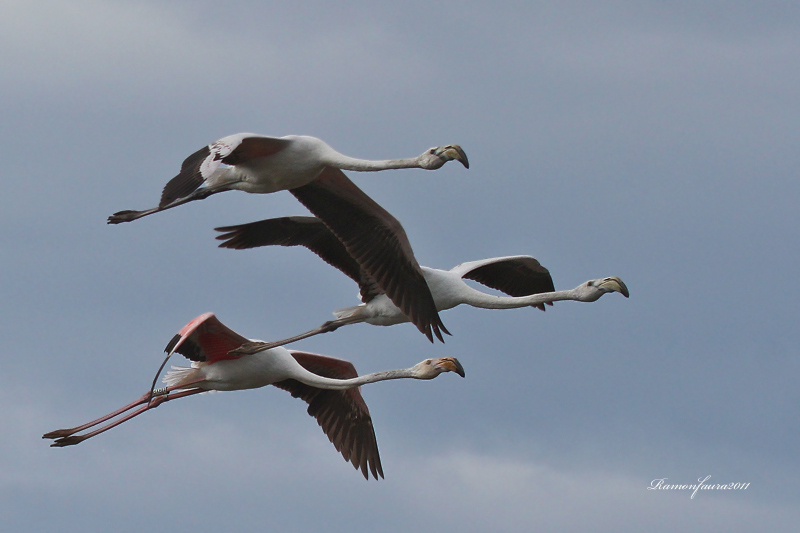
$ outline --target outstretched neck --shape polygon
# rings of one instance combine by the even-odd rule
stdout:
[[[307,385],[323,389],[340,390],[344,390],[354,388],[366,384],[375,382],[395,379],[414,378],[419,378],[412,368],[377,372],[349,379],[336,379],[323,377],[303,369],[301,375],[291,376],[295,379]]]
[[[469,291],[467,299],[463,302],[475,307],[491,309],[510,309],[543,304],[556,301],[569,300],[581,300],[575,289],[535,294],[521,297],[497,296],[487,294],[473,289]]]
[[[421,168],[419,157],[403,159],[380,160],[376,161],[353,158],[337,153],[329,155],[331,165],[343,170],[360,171],[377,171],[391,169],[416,168]]]

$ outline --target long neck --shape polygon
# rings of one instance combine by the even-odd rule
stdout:
[[[403,159],[382,160],[376,161],[358,159],[350,157],[334,152],[327,155],[331,165],[343,170],[360,171],[377,171],[389,169],[416,168],[420,168],[419,157]]]
[[[364,375],[349,379],[336,379],[323,377],[308,371],[299,366],[299,372],[291,377],[307,385],[323,389],[342,390],[354,388],[364,384],[387,380],[409,378],[418,379],[412,368],[384,371]]]
[[[462,302],[475,307],[490,309],[509,309],[542,304],[550,302],[566,300],[582,300],[575,289],[543,293],[519,297],[512,297],[496,296],[484,293],[469,287],[470,290],[465,293]]]

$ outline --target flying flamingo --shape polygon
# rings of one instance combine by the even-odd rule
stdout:
[[[619,292],[627,298],[630,294],[623,281],[617,277],[590,280],[571,290],[555,291],[550,272],[531,256],[509,256],[486,259],[464,263],[446,271],[422,266],[421,270],[428,285],[438,311],[446,310],[461,304],[490,309],[505,309],[532,306],[544,310],[546,304],[561,300],[592,302],[609,292]],[[410,321],[408,317],[388,298],[321,221],[314,217],[283,217],[234,226],[215,228],[224,233],[216,238],[223,241],[219,247],[242,249],[271,245],[305,246],[325,261],[340,270],[359,284],[362,304],[334,311],[335,319],[305,333],[279,341],[247,343],[231,353],[238,354],[250,354],[334,330],[345,325],[363,322],[375,325],[387,326]],[[462,278],[470,279],[510,295],[506,297],[491,295],[472,288]]]
[[[415,158],[375,161],[356,159],[338,153],[320,139],[306,136],[267,137],[249,133],[240,133],[223,138],[199,150],[185,159],[179,173],[164,188],[158,207],[141,211],[128,210],[115,213],[107,219],[110,224],[127,222],[228,190],[240,190],[252,193],[270,193],[287,189],[314,214],[322,220],[344,245],[352,256],[414,324],[433,343],[433,335],[443,342],[442,332],[448,333],[440,319],[405,232],[396,219],[349,180],[341,170],[366,171],[406,168],[438,169],[451,160],[457,160],[469,168],[467,156],[459,145],[450,145],[431,148]]]
[[[50,446],[59,447],[74,445],[114,427],[168,401],[211,390],[226,391],[259,388],[270,384],[285,390],[309,403],[308,413],[315,418],[337,450],[369,480],[368,470],[376,480],[383,473],[371,417],[358,387],[363,384],[386,380],[407,378],[429,380],[444,372],[455,372],[464,377],[464,369],[456,358],[427,359],[410,368],[380,372],[359,376],[350,362],[325,356],[279,348],[245,356],[231,356],[228,351],[249,341],[221,323],[213,313],[205,313],[192,320],[175,335],[166,348],[167,359],[176,351],[194,362],[191,367],[174,367],[163,377],[167,387],[149,391],[137,400],[107,415],[77,427],[46,433],[43,438],[56,439]],[[82,435],[75,434],[121,415],[140,405],[141,407],[98,429]]]

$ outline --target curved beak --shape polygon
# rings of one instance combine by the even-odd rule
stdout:
[[[603,280],[598,286],[609,292],[618,292],[627,298],[629,297],[629,293],[628,289],[625,284],[620,278],[616,277],[608,277]]]
[[[461,376],[462,378],[465,377],[465,372],[460,362],[454,357],[447,357],[441,358],[435,363],[436,368],[445,371],[454,372]]]
[[[462,148],[458,145],[449,145],[442,148],[438,155],[444,157],[448,160],[456,160],[462,163],[463,166],[468,169],[469,167],[469,162],[466,154]]]

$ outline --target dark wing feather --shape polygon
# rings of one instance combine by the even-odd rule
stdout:
[[[209,146],[205,146],[185,159],[181,167],[180,173],[170,180],[163,189],[159,207],[163,207],[178,199],[187,196],[201,186],[204,180],[200,173],[200,168],[202,164],[211,153]]]
[[[272,384],[309,403],[308,414],[315,418],[338,452],[368,479],[370,471],[374,478],[384,477],[374,430],[368,408],[358,388],[339,391],[311,387],[293,379],[288,379]],[[350,379],[358,376],[353,365],[349,362],[310,353],[291,351],[292,356],[307,370],[318,375],[335,379]]]
[[[544,267],[533,257],[521,257],[485,264],[466,273],[462,277],[476,281],[494,289],[499,290],[513,297],[525,296],[554,291],[554,285],[549,271]]]
[[[307,185],[289,191],[314,214],[322,220],[344,245],[351,257],[355,259],[369,276],[374,279],[392,301],[429,340],[433,341],[433,334],[443,341],[441,332],[449,333],[441,321],[431,294],[404,230],[396,219],[349,180],[341,170],[327,167],[319,177]]]
[[[364,272],[359,264],[350,255],[344,246],[319,218],[295,216],[270,219],[239,225],[215,228],[216,231],[225,232],[215,238],[225,241],[218,246],[235,249],[245,249],[263,246],[277,245],[284,246],[305,246],[326,262],[339,270],[359,284],[362,301],[367,302],[382,291],[375,282]]]

